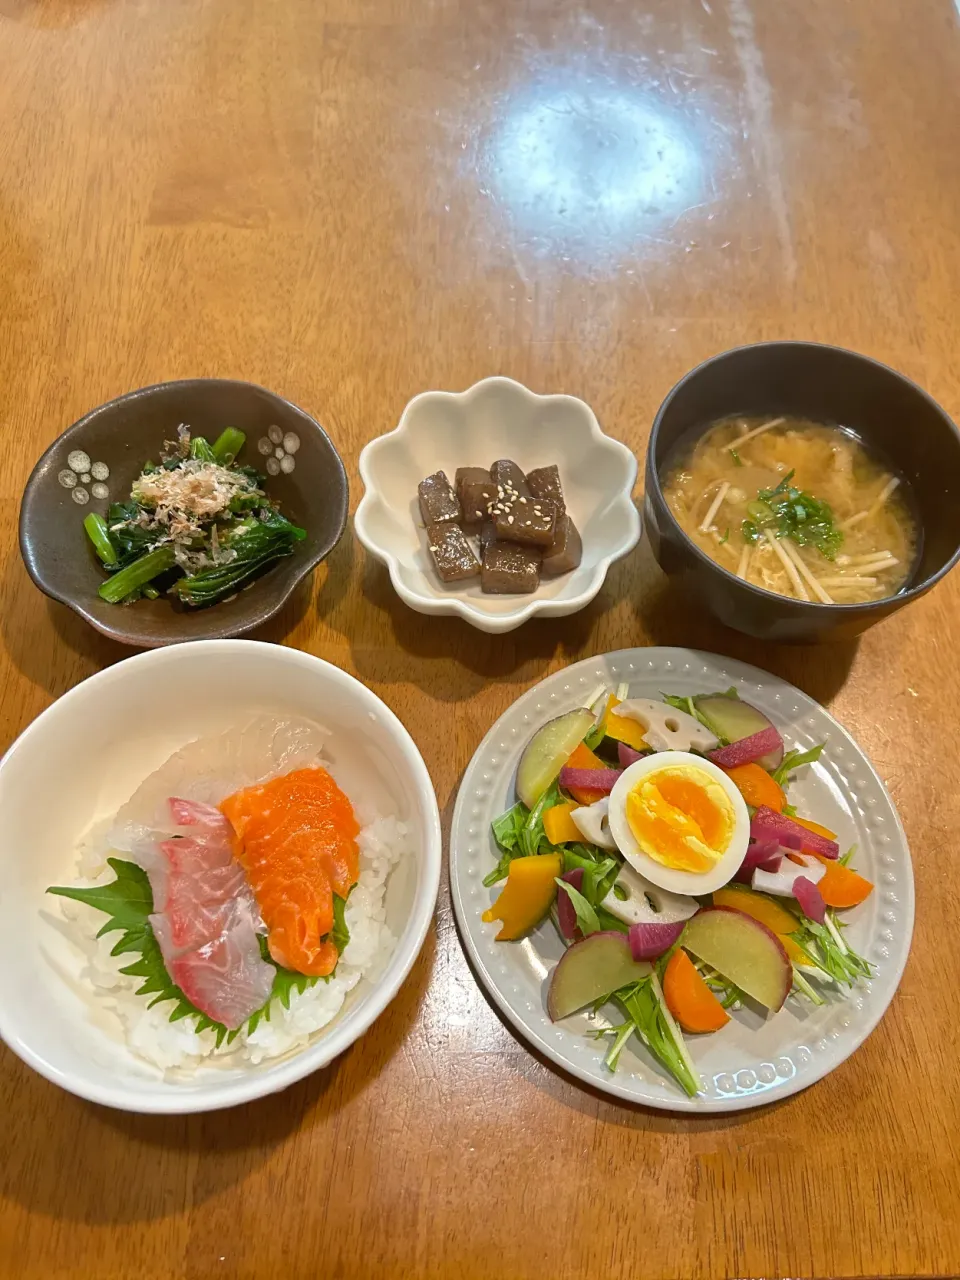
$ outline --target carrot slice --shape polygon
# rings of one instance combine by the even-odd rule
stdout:
[[[600,758],[583,743],[580,743],[568,759],[565,767],[580,769],[603,769],[608,768]],[[589,805],[604,797],[607,793],[586,788],[578,788],[568,787],[570,794],[583,806]]]
[[[663,990],[668,1009],[686,1032],[703,1033],[719,1030],[730,1021],[729,1016],[708,986],[685,951],[681,947],[674,952],[667,965],[663,981]]]
[[[857,905],[865,900],[874,888],[873,883],[861,876],[850,868],[834,860],[819,858],[826,868],[826,872],[817,885],[825,903],[829,907],[841,909]]]
[[[778,813],[782,812],[786,801],[783,790],[770,774],[758,763],[748,763],[724,770],[740,792],[746,802],[756,808],[766,806]]]
[[[570,755],[564,767],[578,769],[603,769],[607,767],[599,757],[582,742],[581,742]]]

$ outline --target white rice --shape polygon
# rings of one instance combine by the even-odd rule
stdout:
[[[359,834],[359,878],[348,899],[344,917],[351,937],[329,982],[320,980],[301,994],[293,991],[288,1010],[278,1001],[272,1002],[269,1020],[263,1018],[251,1034],[244,1027],[231,1045],[217,1049],[214,1031],[196,1032],[192,1017],[171,1023],[172,1002],[148,1008],[150,997],[135,995],[143,980],[118,972],[136,959],[136,955],[110,956],[120,934],[115,932],[97,940],[95,935],[106,919],[101,912],[73,900],[61,899],[64,917],[74,923],[74,937],[88,959],[80,977],[91,986],[93,999],[104,1009],[112,1010],[118,1017],[129,1049],[173,1080],[193,1073],[198,1066],[235,1068],[277,1057],[299,1048],[337,1015],[347,995],[363,977],[374,978],[382,971],[397,941],[386,924],[384,902],[388,877],[399,860],[412,852],[409,828],[392,816],[371,821]],[[103,841],[90,839],[81,855],[78,870],[86,883],[114,879],[106,864]]]

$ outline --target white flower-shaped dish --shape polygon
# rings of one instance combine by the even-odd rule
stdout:
[[[358,465],[365,490],[355,518],[356,534],[366,549],[388,567],[392,584],[404,603],[423,614],[456,614],[481,630],[493,633],[509,632],[535,615],[564,616],[585,607],[599,592],[610,564],[632,551],[640,536],[640,519],[631,496],[638,472],[635,456],[625,445],[604,435],[592,410],[582,400],[566,395],[537,395],[512,379],[491,376],[462,393],[423,392],[408,403],[397,428],[365,446]],[[452,481],[458,466],[487,466],[505,456],[516,461],[524,471],[551,464],[558,465],[568,509],[583,538],[582,564],[569,574],[545,580],[535,594],[502,596],[482,593],[479,580],[449,585],[442,584],[433,566],[418,505],[417,486],[424,477],[442,469]]]

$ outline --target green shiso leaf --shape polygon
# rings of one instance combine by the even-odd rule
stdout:
[[[53,886],[47,892],[83,903],[105,913],[108,918],[98,932],[98,938],[117,931],[121,935],[110,952],[115,956],[130,954],[138,957],[119,972],[144,979],[137,991],[137,995],[150,996],[149,1007],[170,1001],[174,1006],[169,1016],[170,1023],[192,1017],[198,1032],[209,1029],[215,1033],[217,1047],[234,1041],[241,1028],[232,1030],[207,1016],[192,1003],[170,977],[149,919],[153,909],[152,890],[146,873],[138,864],[109,857],[107,861],[116,878],[108,883],[88,888]],[[259,941],[262,957],[276,969],[271,993],[264,1005],[253,1013],[245,1025],[248,1032],[255,1030],[261,1020],[269,1020],[272,1003],[277,1000],[287,1009],[294,991],[302,993],[319,979],[281,967],[270,957],[265,936],[260,935]],[[345,922],[345,900],[334,894],[334,925],[331,936],[340,955],[351,937]]]

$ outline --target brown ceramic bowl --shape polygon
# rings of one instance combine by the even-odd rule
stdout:
[[[348,506],[348,483],[341,459],[322,427],[302,410],[260,386],[232,380],[190,379],[142,388],[96,408],[66,430],[43,455],[30,476],[21,502],[19,536],[22,557],[33,581],[47,595],[69,606],[99,631],[122,643],[147,648],[200,639],[238,636],[253,630],[277,613],[297,586],[332,550],[344,530]],[[308,531],[292,555],[275,563],[250,587],[232,600],[206,608],[190,609],[166,596],[125,606],[108,604],[97,595],[105,576],[81,524],[90,511],[105,513],[108,502],[124,500],[146,460],[157,458],[164,441],[173,438],[181,422],[213,441],[227,425],[244,431],[248,440],[239,460],[262,469],[265,460],[256,447],[272,425],[300,437],[292,472],[267,477],[266,489],[285,515]],[[108,497],[80,505],[58,479],[76,450],[109,467]],[[95,475],[85,483],[78,478],[77,486],[92,492]]]

